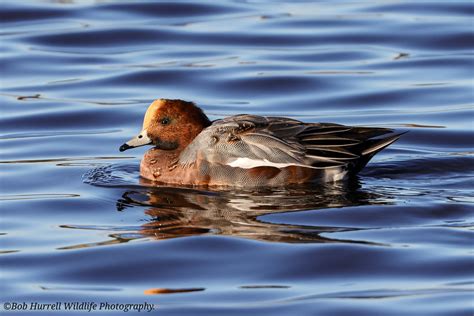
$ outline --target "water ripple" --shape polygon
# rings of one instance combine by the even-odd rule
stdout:
[[[389,1],[367,2],[234,0],[222,1],[116,1],[72,0],[18,1],[6,0],[0,11],[0,56],[2,75],[0,98],[1,188],[0,255],[2,300],[6,302],[102,301],[125,303],[151,302],[162,315],[231,315],[236,314],[309,315],[472,315],[473,266],[472,254],[473,154],[472,23],[474,7],[471,1]],[[151,100],[161,97],[191,100],[202,106],[211,119],[242,113],[290,116],[305,121],[388,127],[408,132],[397,143],[380,153],[356,179],[347,183],[247,191],[159,186],[139,178],[139,160],[145,149],[139,149],[127,156],[118,153],[118,146],[140,130],[144,111]]]

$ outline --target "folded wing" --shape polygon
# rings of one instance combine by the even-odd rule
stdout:
[[[266,117],[251,115],[238,115],[215,121],[210,127],[202,131],[180,156],[179,163],[183,165],[192,165],[202,159],[210,164],[216,164],[247,169],[264,166],[279,168],[291,166],[299,166],[308,168],[325,169],[345,165],[360,170],[370,159],[376,153],[395,141],[401,135],[395,135],[391,129],[382,128],[354,127],[328,123],[305,123],[292,119],[277,117]]]

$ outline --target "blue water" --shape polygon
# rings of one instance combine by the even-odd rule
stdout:
[[[0,13],[1,106],[0,125],[1,158],[0,269],[1,314],[9,314],[4,303],[96,302],[153,304],[158,315],[472,315],[474,311],[473,164],[473,22],[474,4],[470,1],[195,1],[4,1]],[[146,148],[119,153],[118,147],[139,131],[146,106],[155,98],[180,98],[198,103],[212,119],[239,113],[288,116],[305,121],[388,127],[409,132],[374,159],[356,180],[344,183],[253,192],[232,190],[220,191],[146,186],[139,179],[138,164]],[[33,314],[30,310],[10,314]]]

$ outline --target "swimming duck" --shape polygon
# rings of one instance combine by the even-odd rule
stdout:
[[[120,151],[146,145],[154,145],[145,154],[140,165],[140,173],[143,178],[165,184],[201,186],[232,186],[241,187],[282,186],[312,182],[328,182],[341,180],[357,173],[365,166],[374,155],[397,140],[401,134],[395,134],[393,130],[385,128],[358,127],[327,123],[306,123],[285,117],[268,117],[244,114],[231,116],[211,122],[201,109],[191,102],[180,100],[158,99],[153,102],[146,111],[141,132],[135,137],[122,145]]]

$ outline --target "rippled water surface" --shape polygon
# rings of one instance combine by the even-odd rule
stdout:
[[[161,315],[473,315],[473,209],[473,9],[472,1],[178,1],[9,1],[1,1],[1,77],[0,156],[1,179],[0,264],[2,313],[6,312],[3,302],[96,302],[153,304]],[[288,116],[306,121],[389,127],[410,132],[376,157],[355,181],[309,187],[253,191],[219,191],[151,186],[139,178],[138,165],[145,148],[119,153],[117,147],[139,130],[146,105],[158,97],[188,99],[202,106],[212,119],[239,113]]]

